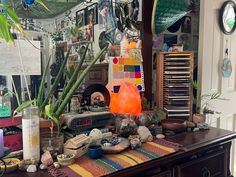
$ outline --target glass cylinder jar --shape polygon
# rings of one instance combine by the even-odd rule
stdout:
[[[23,144],[23,156],[24,160],[33,158],[38,161],[40,160],[40,141],[39,122],[39,111],[37,107],[32,106],[23,110],[22,123]]]
[[[41,151],[44,152],[48,151],[53,155],[51,156],[56,157],[58,155],[63,153],[64,138],[64,134],[62,133],[58,134],[58,132],[45,132],[41,133],[40,141]]]
[[[11,115],[11,98],[9,94],[8,95],[6,90],[0,90],[0,118],[4,118],[12,116]]]

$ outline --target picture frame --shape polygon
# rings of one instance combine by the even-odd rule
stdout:
[[[76,13],[76,26],[78,27],[82,27],[86,25],[86,21],[85,17],[86,19],[85,13],[86,13],[85,9],[81,9],[82,10],[78,10]]]
[[[95,25],[98,24],[98,4],[96,3],[93,4],[87,7],[86,8],[85,24],[87,25],[91,25],[91,24]]]

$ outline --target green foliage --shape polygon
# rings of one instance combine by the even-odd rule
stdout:
[[[198,107],[201,103],[201,107],[197,108],[197,111],[206,110],[213,112],[210,110],[209,109],[209,105],[210,105],[212,101],[217,100],[228,100],[224,98],[223,98],[221,93],[216,91],[217,92],[207,93],[200,96],[200,99],[198,99],[195,97],[193,97],[193,104],[196,104]],[[201,86],[199,82],[195,80],[191,80],[190,82],[193,89],[195,89],[197,91],[201,91]]]
[[[12,9],[7,6],[6,6],[4,10],[6,11],[6,18],[1,12],[0,15],[0,40],[1,38],[3,39],[8,43],[14,43],[14,39],[12,33],[11,34],[10,29],[11,27],[17,30],[23,35],[24,35],[24,32],[22,27],[21,26],[18,16]],[[44,4],[42,0],[36,0],[37,4],[38,3],[48,10],[48,9],[45,4]],[[0,9],[3,8],[3,4],[1,2],[0,5]]]

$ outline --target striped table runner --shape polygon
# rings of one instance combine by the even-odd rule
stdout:
[[[110,174],[126,168],[134,166],[151,160],[156,159],[161,157],[175,152],[179,149],[178,145],[166,141],[162,139],[163,140],[155,140],[155,141],[142,144],[142,147],[134,150],[127,150],[121,153],[117,154],[113,154],[103,155],[103,157],[95,160],[90,159],[85,155],[77,159],[76,159],[75,163],[69,166],[58,169],[52,168],[54,167],[49,168],[49,172],[52,176],[57,177],[98,177]]]

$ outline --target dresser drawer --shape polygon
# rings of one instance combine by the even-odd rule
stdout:
[[[178,165],[175,168],[175,176],[178,177],[221,177],[225,177],[227,176],[226,167],[226,155],[225,151],[219,151],[219,152],[212,154],[206,156],[189,162]]]

